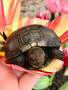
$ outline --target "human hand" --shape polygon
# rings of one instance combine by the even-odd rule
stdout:
[[[28,73],[24,71],[22,71],[14,70],[10,68],[3,63],[1,59],[0,60],[0,90],[31,90],[36,83],[39,79],[41,75],[34,74]]]

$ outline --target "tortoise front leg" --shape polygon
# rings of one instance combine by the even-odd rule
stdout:
[[[8,61],[8,64],[13,64],[21,66],[23,66],[26,62],[25,58],[23,54],[20,55]]]
[[[64,53],[58,49],[57,48],[53,48],[49,47],[48,52],[49,56],[50,54],[52,58],[54,58],[62,60],[64,58],[65,54],[66,53]]]

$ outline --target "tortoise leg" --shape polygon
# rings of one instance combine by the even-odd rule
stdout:
[[[65,54],[66,53],[64,53],[58,49],[56,48],[49,48],[48,50],[48,54],[51,55],[52,58],[54,58],[62,60],[64,58]]]
[[[26,63],[25,60],[26,62],[24,55],[23,56],[22,54],[18,56],[13,59],[9,60],[8,63],[9,64],[13,64],[17,65],[22,66]]]

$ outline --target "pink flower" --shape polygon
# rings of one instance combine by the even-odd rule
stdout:
[[[50,12],[55,13],[59,11],[62,4],[63,0],[47,0],[45,3],[45,4],[47,8]]]
[[[9,1],[5,0],[0,0],[0,32],[7,30],[8,25],[9,26],[13,27],[13,25],[14,25],[15,30],[18,23],[20,12],[20,1],[18,0],[7,0]]]
[[[44,12],[46,13],[39,11],[38,11],[36,16],[37,18],[46,19],[48,20],[49,18],[49,11]]]
[[[52,13],[54,13],[59,12],[63,14],[68,13],[68,0],[65,0],[65,3],[64,0],[47,0],[45,3],[46,6],[48,10]]]
[[[65,0],[64,4],[63,2],[61,6],[60,13],[64,14],[67,13],[68,13],[68,0]]]
[[[63,51],[64,53],[68,53],[68,47],[67,47],[63,49]]]
[[[62,51],[62,47],[60,47],[59,50]]]
[[[68,47],[67,47],[63,49],[63,52],[66,53],[66,54],[63,60],[64,62],[64,66],[68,66]]]

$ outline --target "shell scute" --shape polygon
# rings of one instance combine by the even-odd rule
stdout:
[[[36,46],[44,47],[42,46],[47,47],[59,47],[61,43],[60,39],[58,37],[54,31],[44,26],[40,25],[29,25],[31,26],[27,26],[20,29],[14,32],[10,35],[6,41],[5,47],[6,57],[9,59],[13,58],[17,56],[23,52],[24,52],[30,48]]]

